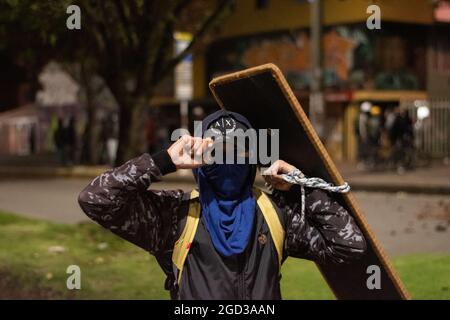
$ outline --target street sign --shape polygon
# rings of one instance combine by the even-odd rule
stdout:
[[[177,100],[184,101],[191,100],[193,95],[192,56],[193,55],[189,54],[175,67],[175,75],[174,79],[175,91],[175,96]],[[174,35],[175,41],[175,54],[179,54],[189,45],[192,39],[192,35],[189,33],[176,32]]]

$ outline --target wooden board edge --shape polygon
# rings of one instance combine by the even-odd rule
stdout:
[[[221,108],[226,109],[220,98],[215,93],[214,87],[222,83],[235,81],[239,79],[256,75],[260,73],[270,71],[281,88],[303,128],[308,135],[311,141],[315,142],[314,147],[330,173],[334,184],[343,184],[344,180],[338,171],[337,168],[323,145],[314,129],[309,121],[303,121],[303,119],[308,119],[303,109],[291,89],[281,71],[276,65],[269,63],[240,71],[220,76],[213,79],[209,82],[209,87],[214,97]],[[355,214],[355,218],[364,229],[369,238],[375,253],[378,257],[386,270],[403,299],[410,300],[411,298],[404,285],[392,265],[387,255],[382,248],[368,224],[351,192],[343,194],[343,198]],[[318,266],[320,271],[322,272],[321,268]]]
[[[281,72],[276,65],[271,63],[267,63],[269,64],[265,64],[251,68],[219,76],[213,79],[209,83],[209,87],[215,99],[218,103],[221,108],[224,108],[223,103],[219,97],[216,94],[213,87],[224,82],[229,82],[240,79],[244,77],[247,77],[255,75],[259,73],[265,72],[269,69],[275,71],[273,70],[277,70],[281,75]]]

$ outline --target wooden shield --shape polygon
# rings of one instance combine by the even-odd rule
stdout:
[[[212,80],[209,85],[214,97],[222,108],[242,114],[247,117],[255,129],[264,128],[279,129],[280,137],[280,158],[292,164],[304,172],[307,176],[318,177],[338,185],[345,183],[317,135],[306,115],[281,72],[274,64],[266,64],[260,66],[218,77]],[[361,260],[348,264],[318,266],[330,287],[338,299],[409,299],[409,296],[367,223],[351,192],[346,194],[339,195],[341,202],[352,215],[365,235],[368,247],[367,253]],[[372,275],[376,275],[378,269],[381,285],[380,289],[375,288],[369,289],[368,278]]]

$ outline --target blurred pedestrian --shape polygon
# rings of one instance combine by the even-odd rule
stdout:
[[[33,123],[30,127],[28,139],[29,143],[29,153],[32,155],[36,153],[36,125],[34,124]]]
[[[57,155],[59,162],[62,166],[66,164],[66,153],[65,146],[66,146],[63,120],[62,118],[58,118],[56,129],[55,128],[53,139]]]
[[[63,129],[64,139],[64,145],[66,156],[66,158],[67,164],[72,165],[75,163],[76,144],[77,138],[75,126],[75,120],[74,116],[71,116],[69,120],[68,125]]]
[[[359,115],[355,124],[355,133],[357,137],[358,145],[358,165],[357,165],[359,169],[363,169],[367,160],[368,153],[368,149],[367,145],[368,141],[367,129],[369,116],[368,112],[371,106],[370,102],[365,102],[361,104]]]
[[[407,168],[411,168],[412,164],[414,149],[414,133],[413,124],[411,119],[406,109],[399,109],[396,115],[396,117],[391,129],[390,137],[393,145],[393,158],[394,164],[396,167],[399,174],[403,173]]]
[[[118,118],[117,114],[114,114],[110,116],[109,121],[109,135],[107,141],[107,148],[108,162],[110,165],[114,165],[116,158],[118,147]]]
[[[389,144],[388,158],[387,160],[390,168],[394,165],[393,154],[394,156],[394,149],[395,141],[393,141],[392,130],[399,108],[398,106],[394,106],[394,107],[386,109],[385,114],[384,128],[384,132]]]
[[[395,108],[390,108],[386,109],[385,114],[385,122],[384,127],[387,133],[391,132],[391,130],[396,118],[396,110],[399,108],[397,107],[393,107]]]
[[[114,164],[118,147],[118,118],[116,114],[106,116],[101,122],[100,137],[101,163],[105,163],[110,165]]]
[[[381,121],[381,108],[378,106],[372,106],[370,110],[370,116],[368,120],[367,127],[367,138],[369,149],[368,154],[368,162],[370,167],[372,168],[376,167],[379,163],[379,155],[381,132],[382,128]]]

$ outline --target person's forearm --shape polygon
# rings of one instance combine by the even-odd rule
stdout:
[[[315,190],[306,198],[306,219],[310,225],[314,226],[320,233],[326,244],[326,253],[331,260],[338,262],[348,262],[357,259],[366,252],[366,242],[364,236],[355,221],[346,209],[342,206],[329,194],[323,191]]]
[[[308,193],[306,198],[305,211],[302,210],[301,195],[298,186],[293,186],[290,190],[286,192],[274,190],[273,197],[278,206],[286,212],[286,240],[285,244],[288,255],[295,257],[307,259],[322,263],[329,261],[336,263],[346,262],[359,258],[366,250],[366,245],[364,237],[354,220],[346,210],[324,192],[317,190]]]
[[[131,159],[121,166],[108,170],[97,177],[80,193],[78,200],[81,207],[86,214],[95,220],[99,220],[103,214],[107,214],[112,210],[117,210],[124,204],[129,197],[134,195],[138,191],[144,191],[154,182],[160,181],[163,174],[176,170],[166,151],[161,151],[154,155],[153,157],[146,153],[136,158]]]
[[[165,248],[172,240],[175,217],[182,200],[183,192],[179,190],[151,191],[147,189],[151,183],[161,180],[162,175],[171,171],[175,168],[165,150],[153,156],[146,154],[130,160],[123,165],[107,171],[96,178],[79,194],[79,203],[86,215],[101,225],[123,238],[154,254]]]

